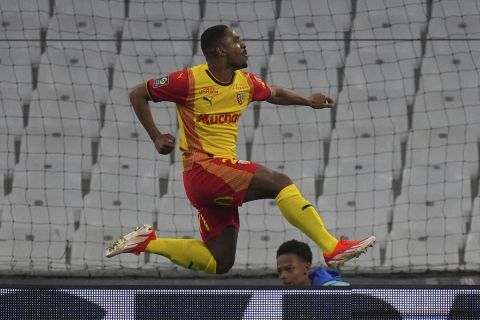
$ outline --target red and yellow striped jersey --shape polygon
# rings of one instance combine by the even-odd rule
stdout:
[[[238,132],[238,122],[241,114],[251,101],[262,101],[268,99],[271,93],[270,89],[262,80],[250,73],[239,70],[235,71],[232,81],[228,83],[223,83],[215,79],[208,69],[207,64],[201,64],[182,71],[177,71],[146,82],[146,88],[152,100],[156,102],[161,101],[170,101],[176,103],[180,130],[179,143],[180,149],[183,153],[184,170],[190,169],[194,162],[202,159],[219,157],[231,159],[236,159],[236,148]]]

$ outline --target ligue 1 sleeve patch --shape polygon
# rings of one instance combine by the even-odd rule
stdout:
[[[153,88],[157,88],[159,87],[168,85],[169,81],[169,76],[167,75],[163,76],[160,76],[162,77],[155,79],[153,84]]]

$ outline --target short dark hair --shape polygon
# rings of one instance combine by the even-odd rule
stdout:
[[[214,52],[215,48],[223,38],[225,34],[225,30],[229,28],[228,26],[224,25],[216,25],[206,29],[201,36],[201,50],[205,56],[211,56]]]
[[[312,252],[310,248],[306,243],[293,239],[285,242],[281,245],[280,246],[277,251],[277,259],[280,255],[287,254],[291,254],[291,253],[295,254],[300,258],[306,262],[311,263],[312,263]]]

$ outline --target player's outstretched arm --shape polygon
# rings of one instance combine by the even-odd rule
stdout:
[[[330,108],[335,107],[335,103],[333,99],[323,94],[319,93],[313,94],[307,97],[301,95],[289,89],[279,87],[271,86],[271,94],[267,101],[273,104],[282,105],[302,105],[309,106],[315,109]]]
[[[148,101],[151,100],[144,83],[142,83],[133,88],[130,93],[129,96],[130,101],[138,118],[146,130],[150,137],[154,143],[157,150],[160,154],[168,154],[174,149],[175,145],[175,138],[170,134],[162,134],[158,129],[154,122]]]

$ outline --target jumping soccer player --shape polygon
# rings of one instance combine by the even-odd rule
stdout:
[[[137,226],[134,231],[114,241],[105,253],[108,258],[126,252],[138,254],[144,251],[165,256],[174,263],[190,269],[220,274],[228,272],[234,264],[239,226],[238,207],[245,202],[260,199],[274,199],[284,217],[293,225],[302,231],[322,249],[327,266],[336,267],[366,251],[377,240],[373,235],[361,241],[337,239],[329,233],[313,205],[305,199],[289,177],[257,163],[235,159],[239,117],[251,101],[266,101],[279,105],[303,105],[318,109],[335,107],[334,101],[326,95],[319,93],[304,97],[288,89],[266,85],[261,79],[240,69],[247,68],[247,48],[235,31],[225,25],[216,25],[205,30],[201,37],[201,47],[207,63],[171,73],[138,85],[130,92],[130,101],[138,118],[146,130],[160,154],[168,154],[175,148],[176,138],[168,133],[161,133],[155,124],[150,110],[149,101],[170,101],[176,103],[180,131],[179,146],[182,153],[184,186],[189,200],[198,211],[202,241],[194,239],[167,239],[157,238],[154,230],[148,225]]]
[[[318,267],[312,268],[312,252],[309,246],[303,242],[295,240],[291,240],[283,243],[277,250],[277,271],[280,279],[284,285],[295,286],[349,286],[349,283],[343,281],[339,272]]]

